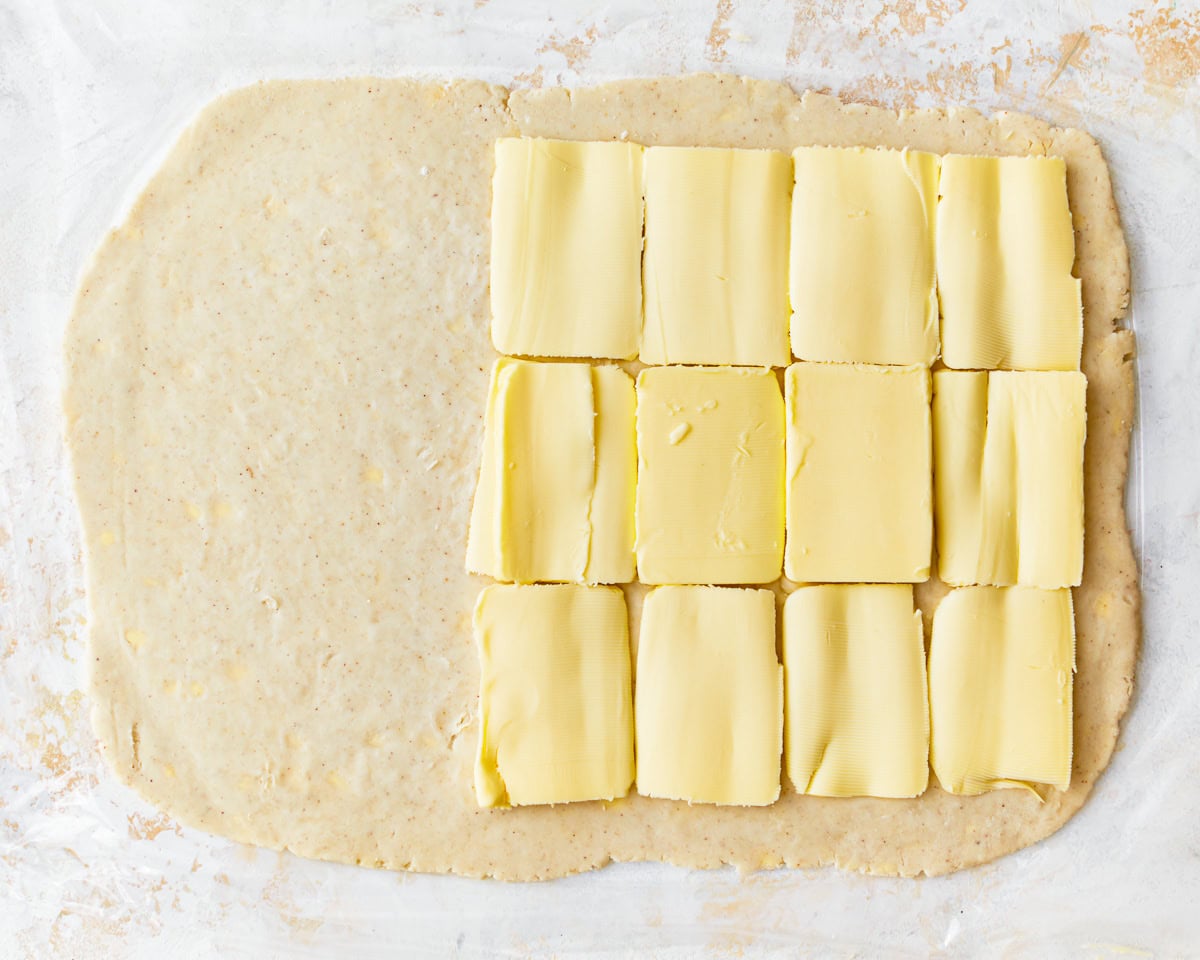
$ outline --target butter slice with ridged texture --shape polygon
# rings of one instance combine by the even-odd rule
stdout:
[[[950,155],[942,158],[936,233],[938,291],[941,311],[942,358],[947,366],[956,369],[1079,370],[1083,331],[1081,281],[1072,275],[1075,253],[1072,216],[1068,200],[1065,161],[1056,157],[989,157]]]
[[[560,803],[621,797],[626,794],[635,774],[628,619],[623,593],[618,588],[569,585],[495,585],[482,590],[475,609],[474,628],[480,660],[480,737],[475,769],[476,801],[483,807]]]
[[[929,659],[929,682],[931,713],[931,765],[943,789],[953,794],[974,795],[1000,788],[1023,788],[1036,792],[1036,785],[1048,785],[1064,791],[1069,787],[1073,753],[1073,683],[1075,634],[1071,591],[1023,588],[968,587],[952,590],[934,612]]]
[[[636,507],[636,543],[639,580],[653,584],[751,584],[771,582],[780,576],[784,542],[784,409],[777,379],[771,370],[727,367],[705,368],[672,366],[643,368],[637,379],[637,425],[638,471]]]
[[[932,548],[932,480],[929,369],[918,365],[908,367],[799,362],[786,371],[787,439],[787,542],[784,567],[788,578],[803,582],[920,582],[929,578]]]
[[[910,365],[932,363],[938,354],[938,308],[935,278],[934,242],[939,158],[931,153],[862,148],[802,147],[795,150],[790,256],[791,342],[795,357],[805,360]]]
[[[641,337],[641,268],[643,213],[641,145],[623,142],[580,142],[544,139],[502,138],[496,141],[491,228],[491,296],[493,344],[500,353],[526,356],[631,359],[637,355]]]
[[[790,360],[787,332],[788,211],[792,177],[789,156],[778,151],[680,147],[649,147],[645,154],[644,330],[640,359],[647,364],[715,364],[785,366]]]
[[[949,585],[1020,585],[1052,589],[1080,584],[1083,564],[1083,474],[1086,427],[1086,377],[1078,372],[997,372],[940,370],[934,374],[935,502],[939,577]]]
[[[636,434],[635,427],[636,393],[633,379],[616,365],[600,365],[591,367],[595,413],[594,431],[595,453],[595,475],[589,515],[590,545],[585,581],[589,583],[625,583],[635,579],[634,524],[634,508],[636,493]]]
[[[501,406],[503,414],[497,431],[500,481],[497,505],[497,535],[500,578],[517,582],[582,580],[588,566],[590,532],[589,512],[595,474],[594,407],[590,369],[586,364],[513,363],[508,366],[508,376],[503,378]]]
[[[803,585],[787,597],[783,613],[783,660],[785,675],[785,760],[788,777],[799,793],[835,797],[866,796],[900,798],[919,796],[928,784],[929,723],[922,613],[914,610],[912,587],[908,584]]]
[[[486,409],[482,461],[468,535],[467,570],[518,583],[541,582],[626,583],[634,578],[632,514],[635,492],[634,394],[632,380],[618,367],[596,367],[583,363],[541,363],[501,357],[494,366]]]
[[[779,797],[783,717],[783,677],[775,646],[775,597],[770,590],[670,585],[652,590],[644,600],[637,655],[635,705],[638,792],[645,796],[718,804],[750,806],[773,804]]]

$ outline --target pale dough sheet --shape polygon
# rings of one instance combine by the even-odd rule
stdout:
[[[506,90],[474,82],[438,85],[401,80],[275,82],[235,92],[208,107],[181,140],[122,226],[106,239],[85,279],[68,336],[66,411],[87,543],[94,724],[118,776],[181,821],[245,841],[316,857],[395,868],[520,879],[553,877],[619,860],[658,859],[694,866],[836,865],[880,873],[937,874],[986,861],[1049,835],[1080,807],[1109,758],[1130,691],[1139,634],[1137,578],[1122,506],[1133,399],[1131,333],[1117,328],[1128,298],[1128,262],[1104,160],[1090,136],[1012,114],[988,119],[972,111],[893,113],[762,82],[702,76],[623,82],[588,90]],[[472,791],[478,672],[468,614],[483,580],[464,573],[464,549],[492,351],[488,334],[488,220],[493,139],[512,134],[788,149],[801,144],[861,144],[994,154],[1054,153],[1067,159],[1086,314],[1084,369],[1089,378],[1086,574],[1076,597],[1079,647],[1072,788],[1041,803],[1021,790],[960,799],[934,788],[915,801],[797,797],[786,783],[781,802],[761,809],[716,808],[640,798],[548,808],[478,810]],[[919,591],[928,620],[938,589]]]

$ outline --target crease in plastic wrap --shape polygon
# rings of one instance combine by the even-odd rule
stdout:
[[[1014,2],[1003,8],[932,0],[859,4],[718,1],[674,9],[651,3],[588,4],[481,0],[436,5],[292,4],[266,11],[249,4],[183,2],[155,7],[103,0],[0,9],[0,441],[0,952],[7,956],[397,955],[694,955],[701,952],[788,955],[799,949],[824,955],[971,956],[1028,953],[1108,956],[1185,954],[1200,944],[1200,833],[1194,813],[1200,791],[1200,608],[1200,487],[1197,483],[1200,265],[1200,15],[1183,4]],[[1018,109],[1091,131],[1105,148],[1132,257],[1139,379],[1128,510],[1142,573],[1144,636],[1133,703],[1109,769],[1079,815],[1047,841],[979,869],[925,881],[873,878],[835,871],[701,872],[634,863],[546,884],[513,885],[356,869],[250,848],[178,825],[115,782],[95,748],[83,686],[86,646],[80,539],[59,417],[61,339],[79,271],[106,230],[120,219],[167,149],[200,107],[220,92],[268,77],[359,75],[473,76],[514,85],[583,84],[622,76],[733,71],[895,107],[955,105]]]

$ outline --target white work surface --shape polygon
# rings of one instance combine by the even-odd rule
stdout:
[[[600,4],[479,0],[445,3],[315,2],[0,0],[0,957],[585,956],[744,954],[751,956],[1200,956],[1200,480],[1200,8],[1191,0],[1164,3],[914,0],[858,5],[838,0],[799,4],[721,0],[688,5],[632,0]],[[124,212],[169,145],[200,107],[221,91],[271,77],[414,74],[546,85],[708,70],[742,73],[892,106],[961,105],[1028,111],[1096,134],[1110,163],[1133,260],[1140,408],[1129,504],[1145,594],[1145,634],[1134,699],[1112,765],[1079,815],[1050,840],[991,865],[944,878],[902,881],[824,871],[698,872],[647,864],[620,865],[568,880],[526,886],[393,873],[313,862],[240,845],[173,823],[116,782],[97,754],[81,686],[86,649],[79,534],[59,420],[60,344],[77,278],[88,254]]]

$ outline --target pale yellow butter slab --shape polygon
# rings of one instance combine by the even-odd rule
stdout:
[[[641,266],[643,221],[642,146],[632,143],[503,138],[496,141],[491,226],[491,284],[492,340],[498,352],[523,356],[631,359],[638,354],[641,329]]]
[[[596,458],[594,484],[589,512],[590,548],[585,580],[590,583],[625,583],[635,579],[635,536],[634,513],[637,461],[635,424],[636,396],[633,379],[617,366],[602,365],[591,368],[595,409],[594,436]]]
[[[1072,275],[1075,253],[1072,217],[1068,202],[1065,162],[1058,157],[985,157],[953,155],[942,157],[936,234],[938,290],[941,310],[942,358],[948,367],[959,369],[1079,370],[1083,335],[1081,281]]]
[[[934,374],[935,502],[939,578],[950,584],[1024,585],[1050,589],[1080,584],[1083,564],[1083,478],[1086,425],[1086,377],[1078,372],[975,372],[940,370]]]
[[[797,792],[823,796],[916,797],[925,791],[928,780],[929,723],[922,613],[915,611],[910,584],[802,585],[786,599],[783,614],[783,661],[785,673],[785,759],[788,776]]]
[[[932,363],[938,354],[938,308],[935,279],[934,248],[939,157],[926,152],[846,148],[802,147],[793,152],[795,185],[793,189],[790,257],[791,351],[802,360],[910,365]]]
[[[954,590],[942,600],[934,614],[929,660],[931,719],[931,765],[944,791],[973,796],[996,788],[1032,788],[1041,783],[1066,791],[1071,778],[1073,723],[1074,620],[1071,590],[1049,591],[1025,588],[966,587]]]
[[[618,588],[569,585],[495,585],[482,590],[475,609],[474,627],[481,667],[479,747],[475,767],[476,800],[482,807],[558,803],[625,796],[635,774],[628,621],[624,596]]]
[[[784,567],[788,578],[803,582],[920,582],[929,579],[932,547],[932,480],[929,369],[921,365],[905,367],[798,362],[786,371],[787,443],[787,542]]]
[[[653,584],[767,583],[780,577],[784,540],[784,410],[777,378],[769,369],[671,367],[648,367],[639,374],[637,384],[638,473],[636,507],[636,543],[639,580]]]
[[[467,570],[510,581],[617,583],[634,579],[632,515],[635,491],[634,389],[632,380],[617,367],[596,367],[582,363],[542,363],[501,357],[494,365],[487,404],[482,460],[469,529],[467,555]]]
[[[775,599],[770,590],[685,586],[657,588],[648,594],[643,607],[637,657],[635,704],[638,792],[647,796],[707,803],[752,806],[772,804],[779,798],[783,716],[783,674],[775,651]]]
[[[791,165],[786,153],[762,150],[673,147],[649,147],[645,154],[644,330],[640,359],[647,364],[715,364],[785,366],[790,360],[787,333],[788,206],[791,188]]]

